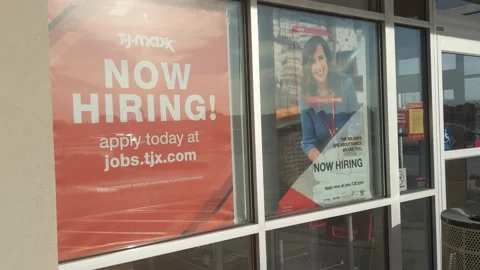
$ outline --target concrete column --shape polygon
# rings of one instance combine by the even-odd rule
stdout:
[[[0,210],[0,269],[17,270],[35,269],[50,270],[57,269],[57,254],[55,208],[55,192],[51,101],[49,81],[48,48],[47,0],[18,0],[14,1],[2,1],[0,11]]]

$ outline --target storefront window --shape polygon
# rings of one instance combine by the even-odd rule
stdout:
[[[264,168],[266,211],[267,217],[357,202],[384,195],[381,158],[382,140],[380,122],[378,52],[377,28],[376,23],[262,6],[259,9],[259,26],[263,138],[264,142]]]
[[[381,1],[377,0],[312,0],[312,1],[325,3],[335,5],[342,6],[364,10],[377,12],[381,11],[380,4]]]
[[[425,39],[424,32],[416,29],[401,27],[395,27],[397,84],[398,113],[400,180],[400,191],[404,191],[430,187],[430,157],[428,99],[428,88],[426,80],[427,76]]]
[[[444,111],[444,126],[445,150],[451,150],[480,147],[480,93],[477,88],[480,82],[480,57],[443,53],[442,57],[443,73],[443,89]]]
[[[63,5],[65,1],[49,0],[49,24],[51,77],[55,142],[59,260],[63,261],[227,227],[248,222],[250,214],[246,144],[247,135],[245,110],[243,17],[240,3],[228,1],[167,0],[161,1],[80,1],[73,5]]]
[[[476,203],[480,202],[480,157],[472,157],[470,158],[452,160],[448,160],[445,162],[446,182],[446,194],[447,208],[452,208],[461,207],[465,204],[472,203]]]
[[[190,249],[156,257],[115,266],[104,268],[101,270],[155,270],[159,269],[172,270],[203,270],[207,269],[224,270],[251,270],[255,269],[253,264],[255,261],[252,257],[253,252],[252,247],[252,240],[246,237]]]
[[[416,270],[434,269],[433,264],[432,241],[433,231],[431,219],[432,215],[432,209],[431,200],[428,198],[406,202],[401,204],[401,217],[402,251],[403,269]]]
[[[328,219],[268,232],[268,270],[329,269],[359,269],[382,270],[388,269],[386,262],[387,251],[386,238],[386,211],[382,208]]]

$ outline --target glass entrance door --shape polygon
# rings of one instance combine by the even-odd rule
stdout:
[[[440,36],[439,41],[441,52],[441,64],[440,83],[442,92],[441,125],[444,135],[444,145],[441,153],[443,164],[443,189],[443,209],[455,207],[470,203],[480,202],[480,41],[475,41],[452,37]]]

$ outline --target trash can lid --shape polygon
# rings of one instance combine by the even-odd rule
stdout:
[[[480,230],[480,203],[467,203],[460,207],[452,208],[446,210],[442,212],[441,216],[441,220],[446,223],[455,226],[460,227],[477,230]]]

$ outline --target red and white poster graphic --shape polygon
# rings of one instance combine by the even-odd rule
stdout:
[[[182,2],[174,1],[79,1],[49,0],[49,26],[51,81],[53,104],[57,198],[59,259],[63,261],[233,225],[231,120],[230,105],[226,8],[224,3],[216,2],[207,6],[199,1]]]
[[[302,97],[307,105],[316,108],[332,108],[332,120],[324,120],[320,125],[325,126],[332,138],[328,138],[321,142],[324,146],[316,160],[310,163],[306,152],[299,155],[292,154],[291,160],[300,160],[290,167],[307,167],[302,171],[298,170],[296,177],[286,193],[280,200],[278,210],[279,215],[320,208],[332,207],[351,202],[365,200],[372,198],[370,175],[370,168],[369,145],[367,125],[363,125],[368,114],[368,106],[355,107],[348,112],[353,115],[339,128],[335,127],[335,117],[341,117],[342,113],[335,114],[335,107],[347,106],[353,102],[352,95],[358,103],[359,96],[353,85],[349,88],[342,82],[337,90],[343,95],[332,96],[306,95]],[[292,45],[276,44],[275,49],[275,57],[277,62],[276,74],[280,87],[277,91],[277,100],[285,102],[277,105],[277,110],[290,107],[289,103],[297,103],[300,96],[307,86],[304,80],[305,73],[303,69],[306,66],[302,59],[306,43],[313,37],[321,37],[329,49],[335,48],[341,54],[342,50],[353,51],[356,46],[356,39],[343,38],[347,32],[349,37],[355,33],[344,30],[349,29],[353,30],[353,21],[335,20],[335,27],[328,29],[326,21],[320,18],[315,24],[313,19],[303,23],[285,18],[279,24],[279,38],[290,41]],[[294,113],[298,114],[303,109],[298,107]],[[351,96],[343,96],[347,91],[351,91]],[[302,158],[311,164],[306,165]],[[334,41],[343,40],[339,44]],[[308,127],[304,130],[316,128]],[[320,43],[316,46],[325,46]],[[323,221],[314,225],[323,224]],[[327,43],[332,43],[331,48]],[[342,63],[341,59],[336,63]],[[328,122],[333,123],[330,127]],[[367,103],[362,100],[363,105]],[[330,73],[335,69],[331,68]],[[321,118],[317,113],[316,117]]]
[[[322,152],[317,158],[296,180],[279,202],[278,214],[283,214],[314,209],[331,207],[353,202],[371,199],[372,195],[370,175],[370,162],[368,154],[367,141],[363,135],[357,134],[353,135],[346,124],[326,146]],[[366,112],[366,108],[362,106],[352,117],[350,121],[355,123]]]

